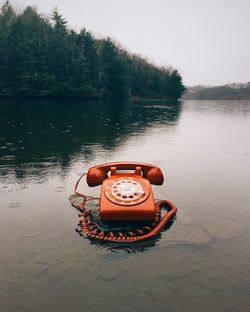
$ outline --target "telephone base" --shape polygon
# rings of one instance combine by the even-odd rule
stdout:
[[[103,181],[100,203],[100,219],[108,221],[135,221],[154,220],[156,217],[155,203],[150,182],[141,176],[134,174],[124,174],[122,175],[114,175]]]

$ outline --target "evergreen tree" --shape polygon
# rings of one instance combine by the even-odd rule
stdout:
[[[85,73],[86,77],[85,84],[85,92],[86,96],[95,97],[97,97],[99,93],[99,61],[98,57],[97,44],[91,33],[89,32],[84,28],[83,28],[77,37],[77,46],[80,52],[82,57],[84,56],[85,62]]]
[[[127,74],[126,68],[122,58],[119,54],[116,47],[109,37],[101,42],[99,53],[100,61],[100,66],[99,81],[100,85],[99,94],[100,97],[110,98],[124,98],[128,97]]]
[[[9,93],[9,88],[8,88],[11,81],[12,76],[10,72],[10,61],[9,57],[10,43],[8,39],[9,37],[9,33],[12,26],[12,22],[16,19],[16,15],[13,8],[10,4],[8,0],[2,5],[0,12],[0,69],[1,67],[0,74],[0,89],[4,94],[8,95]]]
[[[164,69],[163,71],[165,74],[165,78],[164,95],[169,98],[172,99],[179,99],[186,89],[183,85],[182,83],[182,79],[180,75],[176,69]]]
[[[9,23],[10,23],[12,19],[14,19],[16,15],[13,8],[10,4],[8,0],[2,5],[0,13],[1,20],[0,18],[1,24],[0,22],[1,28],[6,29],[7,28]]]
[[[54,27],[55,31],[59,34],[59,33],[64,34],[66,32],[67,28],[67,21],[63,18],[61,14],[60,15],[57,8],[55,8],[52,13],[51,15],[51,19],[52,19],[54,23]]]

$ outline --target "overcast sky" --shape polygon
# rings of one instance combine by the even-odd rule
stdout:
[[[209,85],[217,85],[232,82],[246,82],[250,80],[250,0],[15,0],[9,1],[19,9],[29,5],[36,5],[40,12],[49,14],[56,5],[61,14],[67,19],[69,26],[77,30],[84,26],[98,36],[110,36],[120,43],[129,51],[141,54],[158,65],[172,65],[179,70],[186,85],[204,84]]]

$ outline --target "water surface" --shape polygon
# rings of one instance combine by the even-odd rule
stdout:
[[[123,102],[16,101],[0,101],[0,183],[1,187],[0,250],[0,311],[9,311],[121,311],[250,311],[249,291],[250,287],[250,191],[250,101],[193,101],[175,102],[153,101]],[[165,176],[164,186],[153,186],[155,197],[171,199],[178,206],[178,214],[171,227],[153,240],[128,246],[93,243],[77,235],[74,230],[78,221],[77,212],[68,202],[68,196],[73,193],[74,184],[78,177],[91,166],[100,163],[120,160],[149,162],[160,166]],[[96,196],[100,194],[100,187],[90,188],[81,183],[82,192]]]

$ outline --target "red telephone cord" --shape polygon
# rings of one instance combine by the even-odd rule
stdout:
[[[77,180],[74,191],[78,195],[83,197],[83,201],[77,206],[74,206],[82,212],[79,216],[81,218],[80,223],[81,231],[85,233],[88,238],[92,239],[103,240],[101,241],[122,242],[127,243],[140,241],[148,239],[158,234],[165,226],[172,217],[176,214],[177,210],[176,206],[171,202],[167,200],[162,200],[158,201],[155,205],[156,211],[156,218],[150,228],[149,226],[145,226],[141,228],[134,231],[113,232],[111,231],[103,231],[99,229],[93,219],[90,209],[86,210],[85,208],[85,204],[87,201],[99,199],[93,197],[87,198],[84,194],[77,192],[77,188],[81,178],[87,174],[85,173]],[[170,209],[162,219],[161,217],[161,206],[167,205]]]

